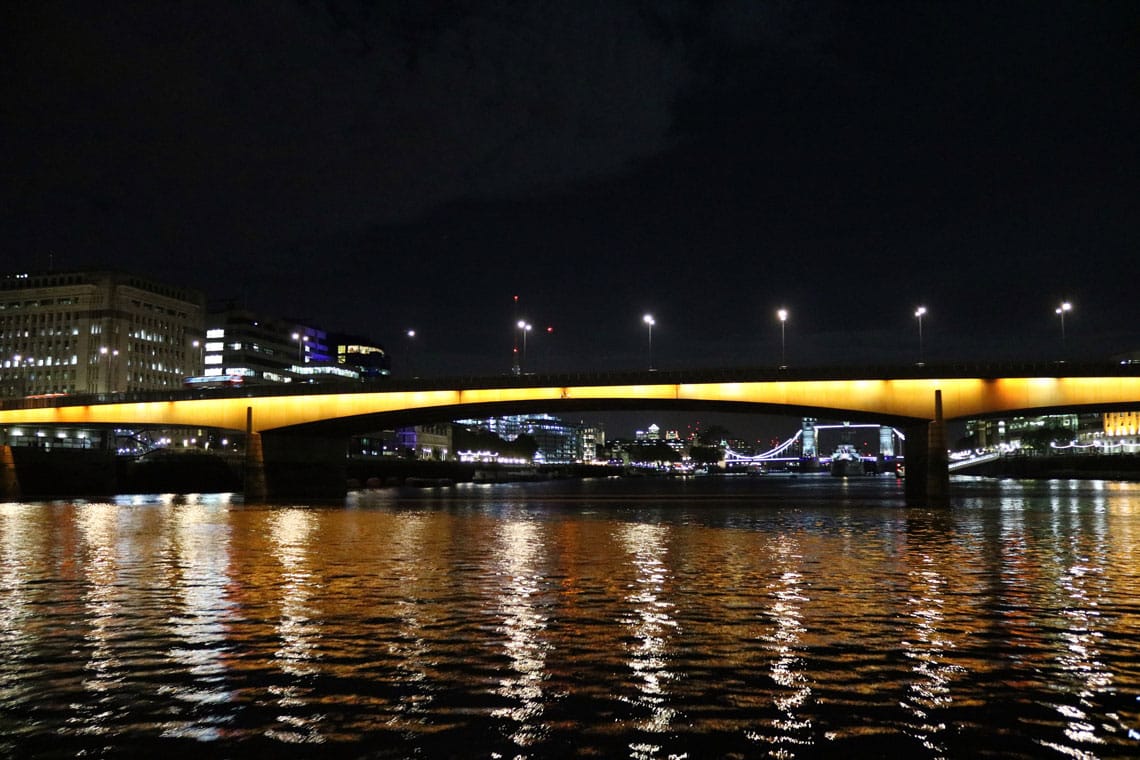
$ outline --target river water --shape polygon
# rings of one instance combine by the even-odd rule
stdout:
[[[358,758],[721,757],[1140,757],[1140,483],[953,479],[951,510],[904,507],[901,485],[892,478],[769,477],[595,480],[373,492],[340,504],[245,506],[235,497],[123,497],[114,501],[0,504],[0,757],[348,757]]]

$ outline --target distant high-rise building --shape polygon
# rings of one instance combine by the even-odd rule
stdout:
[[[100,393],[181,388],[184,376],[200,372],[205,298],[196,290],[164,284],[130,274],[102,271],[22,273],[0,275],[0,394],[10,397],[56,393]]]
[[[580,432],[581,449],[580,458],[582,462],[592,462],[597,459],[599,450],[605,447],[606,443],[605,429],[603,425],[596,423],[591,425],[581,425]]]

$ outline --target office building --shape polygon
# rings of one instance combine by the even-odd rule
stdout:
[[[105,393],[182,388],[183,378],[200,370],[205,300],[200,292],[118,272],[88,271],[76,272],[21,273],[0,275],[0,394],[6,397],[51,394]]]
[[[337,333],[329,333],[328,342],[337,366],[356,372],[361,379],[369,379],[390,375],[390,358],[386,350],[368,338],[356,335]]]
[[[244,309],[224,308],[208,313],[202,377],[235,377],[251,383],[286,383],[298,381],[314,381],[328,378],[351,379],[359,377],[358,373],[339,367],[333,362],[327,333],[317,328],[290,320],[264,316]]]

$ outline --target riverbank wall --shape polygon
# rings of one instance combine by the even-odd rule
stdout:
[[[1022,479],[1096,479],[1133,481],[1140,480],[1140,455],[1128,454],[1099,455],[1091,454],[1049,454],[1037,456],[1016,455],[1003,457],[965,470],[961,474]]]

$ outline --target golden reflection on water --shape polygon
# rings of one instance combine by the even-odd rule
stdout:
[[[841,508],[638,514],[571,508],[383,504],[362,509],[238,506],[200,501],[57,505],[0,505],[0,709],[38,707],[45,730],[113,742],[112,736],[150,733],[220,745],[237,734],[284,743],[345,742],[375,734],[401,742],[395,754],[410,757],[426,736],[447,731],[494,741],[502,757],[538,757],[570,733],[584,753],[649,758],[680,756],[677,737],[714,736],[738,753],[790,758],[870,741],[926,757],[956,756],[967,737],[990,737],[1072,757],[1125,756],[1140,745],[1140,665],[1136,488],[1067,487],[1034,495],[1013,484],[999,507],[962,506],[949,513]],[[54,671],[43,676],[27,663],[53,657]]]
[[[429,517],[422,514],[410,514],[395,524],[390,538],[393,555],[400,567],[400,577],[389,578],[380,596],[392,599],[397,621],[396,629],[388,641],[387,652],[395,661],[396,678],[405,688],[401,689],[389,725],[397,729],[411,730],[424,724],[431,710],[434,697],[430,688],[431,662],[431,648],[425,634],[425,627],[436,623],[439,617],[433,614],[434,607],[425,601],[437,579],[428,566],[432,558],[423,551],[428,544]]]

